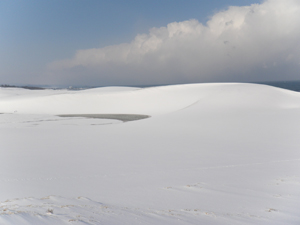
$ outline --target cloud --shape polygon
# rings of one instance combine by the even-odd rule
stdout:
[[[73,58],[54,62],[49,65],[49,72],[54,80],[58,79],[62,82],[84,84],[91,82],[98,85],[146,84],[175,83],[233,81],[291,80],[299,78],[300,60],[300,2],[296,0],[269,0],[259,4],[241,7],[231,6],[226,10],[216,13],[205,25],[194,19],[181,22],[173,22],[164,27],[150,29],[149,34],[138,34],[132,42],[100,48],[78,50]]]

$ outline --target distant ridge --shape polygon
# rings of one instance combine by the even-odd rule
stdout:
[[[5,88],[20,88],[32,90],[43,90],[48,88],[33,86],[21,86],[9,85],[3,84],[5,85],[1,85],[0,87]]]

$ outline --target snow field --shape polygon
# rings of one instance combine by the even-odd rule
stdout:
[[[0,224],[143,224],[299,224],[300,220],[300,145],[298,140],[300,135],[300,93],[262,85],[248,84],[192,84],[158,87],[141,89],[117,87],[92,89],[83,91],[49,90],[36,91],[0,88],[0,154]],[[62,114],[138,114],[151,116],[149,118],[125,123],[119,120],[75,117],[58,117]],[[48,213],[48,208],[53,209],[53,213]]]

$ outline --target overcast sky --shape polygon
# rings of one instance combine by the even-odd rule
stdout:
[[[49,1],[31,0],[18,0],[10,1],[0,0],[0,84],[82,85],[140,85],[208,82],[242,82],[300,80],[300,0],[295,0],[141,0],[137,1],[133,0],[53,0]]]

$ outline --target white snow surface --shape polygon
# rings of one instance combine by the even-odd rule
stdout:
[[[28,90],[16,88],[0,88],[0,224],[165,224],[220,224],[224,225],[257,224],[300,224],[300,93],[258,84],[224,83],[222,84],[199,84],[179,85],[145,88],[114,87],[98,88],[78,91],[62,90]],[[149,118],[128,122],[110,119],[97,119],[78,117],[57,117],[62,114],[138,114],[151,116]]]

